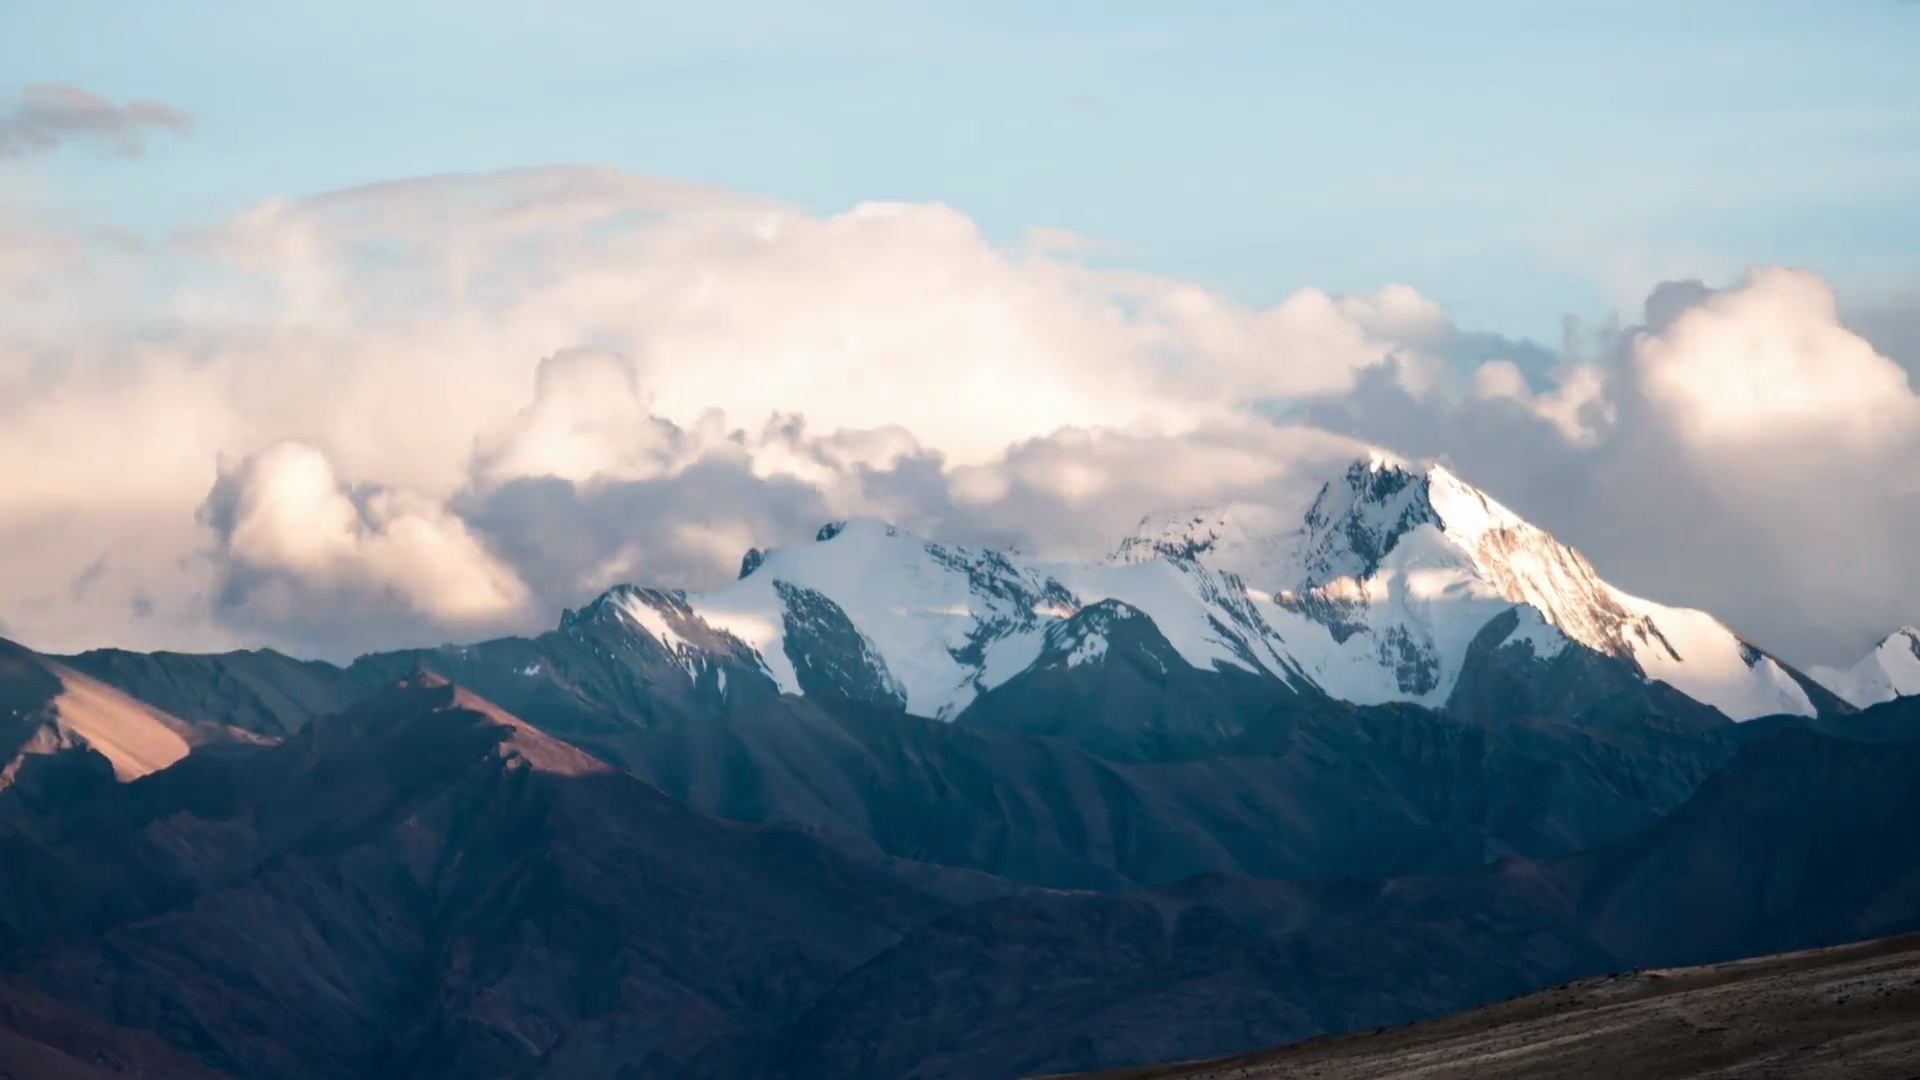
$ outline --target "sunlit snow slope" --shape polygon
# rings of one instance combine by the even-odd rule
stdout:
[[[1889,636],[1856,665],[1849,669],[1811,668],[1809,674],[1848,702],[1862,708],[1898,697],[1920,695],[1920,628],[1906,627]]]

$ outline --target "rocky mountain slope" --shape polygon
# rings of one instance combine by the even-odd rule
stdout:
[[[113,1026],[77,1010],[65,1007],[30,989],[0,982],[0,1076],[10,1080],[98,1080],[131,1076],[151,1080],[221,1080],[222,1075],[154,1035]]]
[[[1616,725],[1581,725],[1548,720],[1486,725],[1407,706],[1282,709],[1257,717],[1259,733],[1204,756],[1146,761],[1108,759],[1070,741],[981,725],[947,724],[851,704],[783,699],[710,721],[608,737],[599,751],[701,811],[736,820],[800,825],[872,850],[1053,887],[1116,890],[1216,872],[1264,877],[1379,876],[1468,869],[1509,854],[1552,857],[1618,839],[1675,808],[1735,752],[1735,726],[1693,731],[1647,719]]]
[[[1743,747],[1673,813],[1597,852],[1527,858],[1503,852],[1579,845],[1572,833],[1629,817],[1635,790],[1685,735],[1634,725],[1578,756],[1559,733],[1534,746],[1428,712],[1351,707],[1346,742],[1318,714],[1260,725],[1269,741],[1183,762],[1109,763],[1067,743],[889,714],[783,713],[651,730],[711,737],[639,754],[638,766],[681,798],[436,678],[420,676],[275,742],[208,742],[166,768],[128,780],[83,742],[38,756],[33,781],[0,792],[0,978],[117,1039],[153,1036],[222,1077],[651,1078],[989,1076],[1222,1052],[1310,1034],[1418,1019],[1619,965],[1685,960],[1883,932],[1920,916],[1911,862],[1886,855],[1914,849],[1920,742],[1853,742],[1798,729],[1725,727]],[[1261,880],[1251,875],[1357,857],[1388,862],[1440,858],[1425,876]],[[1080,871],[1105,891],[1046,890],[980,871]],[[712,798],[725,813],[795,825],[728,823],[695,810]],[[1216,860],[1232,868],[1138,891]],[[35,1020],[19,1038],[64,1054]],[[1903,728],[1874,718],[1904,701],[1859,716],[1878,735]],[[945,752],[939,739],[988,746],[984,754]],[[823,710],[823,703],[781,698],[773,710]]]
[[[1757,741],[1670,818],[1601,851],[1546,861],[1511,859],[1469,874],[1374,881],[1260,882],[1217,876],[1123,896],[1060,895],[1011,898],[974,905],[917,932],[853,973],[762,1053],[768,1076],[1007,1077],[1187,1058],[1316,1036],[1395,1025],[1486,1003],[1578,976],[1637,967],[1718,961],[1751,954],[1842,942],[1920,927],[1920,866],[1900,854],[1920,846],[1920,742],[1869,744],[1787,730]]]
[[[0,788],[9,787],[37,765],[35,759],[84,745],[97,753],[116,777],[128,781],[157,771],[184,759],[195,745],[229,741],[252,741],[246,732],[214,723],[186,721],[65,664],[0,639]]]
[[[266,649],[207,655],[160,652],[144,654],[115,649],[101,649],[61,658],[59,662],[170,715],[194,722],[211,723],[268,736],[281,736],[297,730],[315,715],[341,711],[380,688],[351,679],[338,667],[321,661],[301,661]]]
[[[865,853],[912,859],[1049,887],[1121,889],[1215,871],[1258,876],[1384,875],[1462,869],[1514,852],[1545,858],[1616,839],[1674,808],[1734,752],[1737,728],[1722,718],[1703,725],[1640,714],[1581,723],[1543,718],[1484,722],[1409,706],[1356,707],[1310,695],[1260,695],[1212,703],[1238,712],[1245,731],[1221,735],[1202,752],[1107,755],[1085,711],[1064,739],[1012,706],[1001,715],[980,704],[969,723],[947,724],[844,698],[762,695],[752,703],[708,716],[629,677],[650,656],[617,626],[601,637],[564,635],[416,654],[439,673],[504,690],[517,717],[651,783],[703,813],[737,821],[811,829]],[[136,702],[116,715],[134,726],[91,733],[108,752],[152,725],[179,750],[188,735],[271,741],[205,721],[182,722]],[[1115,733],[1145,705],[1178,709],[1209,700],[1181,685],[1138,692],[1113,678],[1127,669],[1115,666],[1095,700],[1113,702]],[[161,684],[167,697],[210,715],[234,715],[258,696],[239,679],[218,675],[189,695],[185,679]],[[336,696],[370,695],[371,659],[325,688]],[[567,679],[568,695],[517,673],[535,662]],[[66,669],[62,663],[19,650],[36,671]],[[1039,672],[995,693],[1005,701]],[[1201,690],[1229,681],[1190,675]],[[94,745],[71,735],[52,749]],[[1071,695],[1049,695],[1050,709],[1076,701]]]
[[[682,1059],[728,1045],[804,1006],[847,970],[913,927],[983,892],[970,876],[849,855],[799,833],[725,824],[694,814],[647,785],[453,687],[428,680],[398,687],[338,716],[323,717],[280,746],[233,746],[125,784],[99,772],[77,776],[59,802],[0,807],[0,851],[10,872],[0,899],[0,964],[43,994],[112,1026],[156,1033],[224,1075],[242,1077],[460,1076],[607,1075],[628,1065],[646,1075],[671,1075]]]

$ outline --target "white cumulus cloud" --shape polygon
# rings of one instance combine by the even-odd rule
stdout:
[[[1839,322],[1837,299],[1830,286],[1808,271],[1760,267],[1734,288],[1709,295],[1677,315],[1667,327],[1636,334],[1631,346],[1635,372],[1652,404],[1667,413],[1674,432],[1698,446],[1734,449],[1791,442],[1838,441],[1857,451],[1911,438],[1920,419],[1920,405],[1905,371]]]
[[[378,488],[356,492],[341,481],[323,451],[297,442],[281,442],[224,469],[200,515],[217,534],[234,610],[267,623],[322,624],[337,616],[336,607],[375,615],[391,605],[407,616],[454,628],[482,627],[514,616],[529,596],[514,571],[493,557],[460,519],[438,502],[408,492]]]
[[[1827,653],[1916,615],[1920,554],[1901,539],[1920,523],[1912,482],[1916,401],[1901,369],[1843,324],[1830,288],[1807,272],[1761,269],[1725,288],[1663,286],[1640,325],[1577,357],[1458,328],[1437,304],[1405,284],[1345,297],[1311,289],[1258,308],[1190,281],[1086,265],[1088,243],[1041,231],[1014,245],[993,244],[965,214],[941,205],[868,204],[825,215],[750,196],[597,169],[546,169],[408,181],[259,205],[232,219],[145,246],[50,234],[26,205],[0,205],[0,571],[0,622],[42,648],[274,645],[325,655],[549,625],[559,610],[620,579],[698,588],[734,572],[744,547],[800,540],[828,518],[871,513],[941,538],[1098,555],[1145,512],[1209,502],[1292,505],[1305,466],[1371,444],[1442,459],[1575,544],[1631,589],[1716,610],[1769,646]]]

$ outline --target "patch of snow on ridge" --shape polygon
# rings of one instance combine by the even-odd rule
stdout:
[[[753,651],[762,669],[783,694],[801,694],[799,681],[792,663],[783,650],[783,620],[779,598],[769,584],[763,595],[758,593],[741,594],[730,589],[719,593],[689,596],[687,601],[710,627],[734,637]]]
[[[1526,605],[1516,605],[1518,620],[1515,628],[1501,644],[1526,644],[1537,658],[1546,659],[1559,655],[1570,644],[1570,639],[1555,626],[1536,608]]]
[[[649,597],[636,591],[628,591],[619,596],[617,608],[650,636],[690,674],[694,674],[698,648],[673,629],[662,612],[649,602]]]
[[[1097,661],[1105,655],[1108,643],[1104,636],[1089,635],[1080,641],[1068,656],[1066,662],[1068,667],[1074,667]]]
[[[1146,618],[1142,613],[1119,601],[1101,601],[1085,608],[1073,618],[1049,626],[1045,632],[1045,655],[1055,658],[1068,669],[1098,662],[1107,655],[1112,646],[1112,636],[1120,624]]]

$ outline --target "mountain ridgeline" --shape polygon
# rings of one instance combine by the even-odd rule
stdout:
[[[1831,716],[1853,711],[1843,698],[1699,612],[1663,606],[1614,589],[1578,554],[1439,467],[1417,471],[1376,457],[1335,472],[1299,522],[1283,525],[1261,508],[1231,507],[1148,520],[1098,565],[1047,562],[929,542],[873,519],[831,523],[809,544],[749,553],[737,582],[702,595],[622,585],[566,617],[546,636],[362,657],[348,674],[371,686],[421,666],[474,686],[523,712],[566,713],[581,726],[623,728],[730,712],[783,695],[856,702],[937,720],[1065,736],[1111,755],[1155,758],[1211,750],[1249,733],[1270,708],[1307,709],[1309,702],[1416,705],[1475,722],[1549,716],[1575,721],[1656,714],[1706,725],[1769,715]]]
[[[1244,505],[1149,519],[1096,565],[1049,562],[928,542],[875,520],[832,523],[809,544],[748,553],[737,580],[708,594],[615,587],[538,636],[366,655],[344,668],[265,652],[45,655],[0,642],[0,1072],[12,1076],[624,1080],[1000,1078],[1205,1056],[1445,1015],[1590,974],[1834,943],[1920,927],[1920,710],[1897,634],[1852,672],[1804,674],[1700,614],[1615,590],[1579,555],[1447,472],[1369,458],[1335,470],[1296,521]]]

